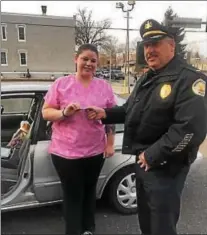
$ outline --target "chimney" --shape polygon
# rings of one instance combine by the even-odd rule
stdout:
[[[46,15],[47,11],[47,6],[43,5],[41,6],[42,12],[43,13],[41,14]]]

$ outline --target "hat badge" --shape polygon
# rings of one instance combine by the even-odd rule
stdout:
[[[152,27],[152,22],[148,21],[147,22],[145,25],[145,29],[148,29]]]

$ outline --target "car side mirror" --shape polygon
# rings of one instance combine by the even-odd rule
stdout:
[[[2,104],[1,106],[1,114],[3,114],[4,110],[4,108]]]

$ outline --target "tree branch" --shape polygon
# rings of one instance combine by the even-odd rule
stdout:
[[[111,24],[111,22],[109,19],[105,19],[102,21],[95,22],[92,18],[92,11],[86,8],[80,9],[79,7],[76,17],[76,23],[75,32],[76,36],[75,40],[77,45],[80,45],[84,43],[90,43],[102,46],[103,45],[105,45],[108,41],[108,37],[106,33],[105,32],[106,29],[110,28]]]

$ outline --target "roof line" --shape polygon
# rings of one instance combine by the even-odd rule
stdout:
[[[49,15],[35,14],[21,13],[5,12],[1,12],[2,17],[4,15],[22,16],[38,17],[47,18],[58,19],[72,19],[75,17],[73,16],[61,16]]]

